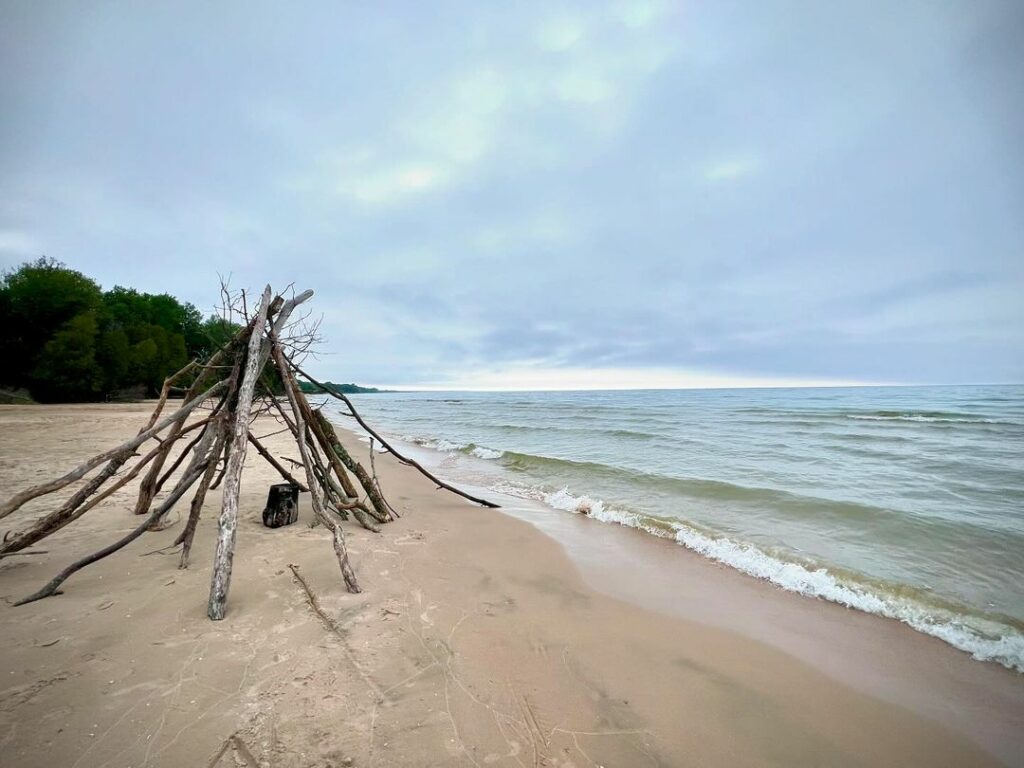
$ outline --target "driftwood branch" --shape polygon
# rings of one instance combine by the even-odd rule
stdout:
[[[218,523],[218,535],[207,615],[214,621],[223,619],[226,613],[226,602],[230,583],[236,535],[241,473],[248,443],[249,418],[255,386],[266,360],[261,354],[263,341],[263,332],[271,302],[272,294],[271,287],[266,285],[249,342],[247,360],[239,388],[237,403],[234,410],[232,442],[226,465],[221,514]]]
[[[306,472],[312,506],[316,518],[333,532],[334,547],[340,568],[348,590],[353,593],[362,592],[350,563],[340,524],[330,519],[323,507],[312,468],[312,462],[306,442],[306,427],[298,401],[302,396],[292,376],[283,354],[277,344],[273,343],[272,354],[280,372],[285,391],[292,409],[298,436],[297,443]],[[275,342],[275,337],[272,333],[270,341]]]
[[[314,419],[320,430],[324,435],[330,451],[345,467],[355,475],[364,489],[376,513],[379,522],[386,522],[392,519],[391,511],[375,485],[373,479],[361,464],[354,459],[343,446],[338,438],[333,426],[320,409],[313,412]]]
[[[162,517],[199,476],[202,472],[196,471],[190,476],[183,478],[162,505],[157,508],[138,526],[128,534],[110,545],[69,565],[42,588],[36,592],[14,603],[17,606],[55,595],[61,584],[77,571],[110,555],[124,547],[145,533],[151,525]]]
[[[217,465],[216,461],[211,458],[206,467],[190,506],[190,513],[185,527],[174,544],[182,544],[179,565],[179,569],[184,569],[188,567],[190,552],[206,495],[212,481]],[[211,457],[219,456],[223,450],[223,446],[226,439],[227,421],[221,420],[216,426],[218,433],[217,440],[211,452]]]
[[[249,442],[255,447],[260,454],[281,476],[285,481],[297,486],[303,492],[307,492],[308,488],[304,484],[300,482],[283,467],[262,444],[258,439],[250,433],[248,437]]]

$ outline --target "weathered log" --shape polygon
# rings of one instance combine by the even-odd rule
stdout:
[[[334,512],[343,520],[347,521],[349,512],[362,527],[374,533],[380,533],[380,528],[370,521],[371,516],[376,522],[383,523],[388,521],[388,517],[378,518],[372,509],[359,500],[357,492],[338,456],[333,449],[325,432],[321,430],[313,411],[303,396],[297,399],[308,427],[306,442],[310,449],[310,454],[314,461],[314,471],[324,492],[324,507]],[[323,464],[318,447],[322,449],[330,464],[330,469]],[[345,487],[339,487],[332,477],[331,470],[343,483]],[[295,386],[294,377],[291,384]]]
[[[247,360],[238,390],[238,400],[234,412],[231,450],[227,460],[222,501],[222,509],[218,524],[218,537],[216,546],[207,615],[214,621],[223,619],[226,612],[226,604],[230,583],[236,534],[241,471],[248,443],[249,420],[254,390],[264,362],[261,356],[262,335],[271,301],[271,287],[266,285],[249,342]]]
[[[330,473],[321,464],[315,464],[315,471],[325,495],[324,504],[325,508],[337,514],[340,519],[348,521],[349,511],[362,527],[375,533],[380,533],[380,529],[368,518],[372,517],[372,513],[363,502],[356,498],[346,496],[343,490],[333,479]]]
[[[148,530],[151,525],[165,515],[184,493],[199,477],[205,467],[205,462],[200,468],[182,479],[164,502],[151,513],[141,524],[128,534],[110,545],[71,564],[38,591],[14,603],[18,606],[54,595],[62,583],[79,570],[112,554],[138,538]]]
[[[189,517],[185,527],[174,544],[181,544],[182,548],[179,563],[179,569],[187,569],[189,561],[190,552],[206,495],[217,467],[216,457],[220,456],[226,439],[227,423],[225,415],[217,424],[218,436],[199,485],[192,499]]]
[[[262,516],[264,526],[270,528],[276,528],[290,525],[296,522],[298,518],[298,507],[299,489],[297,485],[289,483],[272,484],[268,491],[268,497]]]
[[[184,472],[182,477],[190,477],[202,467],[202,475],[205,475],[205,469],[217,454],[213,452],[217,442],[218,430],[206,428],[201,434],[199,442],[194,449],[190,460]],[[151,523],[150,530],[155,531],[161,530],[161,525],[164,515],[159,515]],[[169,505],[165,510],[165,515],[170,509]]]
[[[0,506],[0,519],[4,518],[32,499],[59,490],[80,479],[93,469],[103,463],[121,455],[126,451],[133,452],[136,448],[173,423],[182,420],[199,405],[224,387],[225,382],[221,381],[187,403],[178,410],[135,437],[114,448],[93,457],[59,478],[29,488],[11,497]]]
[[[354,497],[359,496],[354,485],[348,476],[345,466],[333,449],[327,434],[322,428],[322,422],[316,416],[305,397],[299,400],[299,405],[309,430],[315,437],[343,488],[347,497]],[[289,370],[288,375],[292,375]]]
[[[314,514],[324,525],[333,530],[334,550],[349,593],[361,593],[357,579],[349,561],[343,533],[340,524],[330,519],[323,507],[312,467],[313,466],[306,443],[306,428],[299,402],[303,395],[296,384],[279,346],[276,341],[276,335],[271,333],[272,344],[271,353],[280,372],[286,394],[292,409],[298,436],[297,443],[302,461],[306,471],[310,497]]]
[[[305,492],[308,490],[305,486],[296,479],[276,460],[257,438],[250,433],[248,437],[249,442],[253,445],[264,459],[275,468],[285,481],[289,484],[297,486],[300,491]]]
[[[374,512],[358,499],[357,492],[329,441],[326,433],[319,429],[319,425],[307,400],[303,396],[297,400],[304,417],[309,420],[310,427],[306,433],[306,443],[310,448],[310,454],[314,461],[313,472],[325,494],[324,507],[334,512],[343,520],[347,520],[349,510],[364,529],[377,533],[381,531],[369,518],[381,523],[388,521],[389,517],[378,518]],[[329,470],[324,466],[316,449],[318,443],[322,446],[336,476],[346,484],[344,488],[339,487],[334,481]],[[276,398],[273,403],[290,431],[298,440],[298,430]],[[315,517],[311,525],[316,525],[318,521]],[[301,462],[292,462],[301,467]]]
[[[341,462],[344,466],[356,476],[367,495],[376,513],[375,518],[382,523],[392,520],[391,511],[381,495],[373,479],[361,464],[353,458],[341,443],[333,426],[320,409],[314,411],[314,418],[328,443],[331,451]]]
[[[351,510],[353,516],[362,527],[374,533],[380,533],[381,529],[369,520],[371,514],[363,505],[353,506]]]
[[[362,590],[358,583],[356,575],[350,563],[346,544],[340,523],[334,521],[330,521],[327,526],[332,528],[333,538],[333,547],[341,569],[343,577],[349,592],[359,594]]]
[[[314,459],[314,474],[319,482],[319,487],[323,492],[323,502],[325,509],[331,509],[343,520],[348,520],[349,503],[342,490],[334,481],[332,477],[316,456],[314,449],[310,447],[310,452]]]
[[[383,523],[393,518],[388,515],[379,517],[358,499],[358,494],[337,454],[332,447],[328,436],[321,428],[313,412],[303,395],[297,402],[309,426],[306,436],[306,443],[311,449],[311,455],[314,460],[314,473],[325,493],[324,506],[337,514],[342,519],[347,521],[349,510],[364,529],[378,534],[381,530],[368,518],[373,517],[376,522]],[[333,480],[329,471],[322,463],[316,448],[317,443],[321,446],[335,474],[345,486],[340,489]],[[279,404],[274,401],[285,422],[297,437],[297,430]]]
[[[32,544],[75,519],[74,512],[111,477],[115,474],[134,452],[127,450],[116,456],[98,473],[56,510],[47,515],[30,529],[16,535],[11,539],[3,542],[0,552],[16,551]],[[33,532],[37,527],[42,535],[34,536]]]
[[[227,470],[227,458],[231,451],[232,439],[230,431],[224,444],[221,456],[216,461],[222,462],[220,471],[216,476],[210,488],[215,490],[219,488],[225,477]]]

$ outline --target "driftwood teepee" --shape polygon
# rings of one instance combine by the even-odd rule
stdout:
[[[372,466],[369,472],[344,449],[327,417],[309,403],[298,383],[301,378],[343,402],[350,416],[400,462],[411,465],[441,487],[487,507],[498,506],[444,483],[412,459],[402,455],[363,420],[346,395],[313,379],[300,368],[298,358],[307,350],[314,335],[290,320],[296,308],[313,296],[310,290],[286,300],[266,286],[256,312],[249,314],[243,293],[240,302],[225,302],[239,312],[245,325],[206,362],[194,361],[165,380],[156,408],[134,438],[88,460],[61,477],[27,489],[0,503],[0,520],[31,500],[58,491],[96,472],[66,501],[22,530],[5,535],[0,547],[0,558],[18,552],[72,523],[146,470],[140,485],[134,513],[146,516],[132,532],[71,564],[36,592],[14,603],[20,605],[57,594],[60,586],[75,572],[116,552],[149,531],[162,529],[172,508],[194,487],[188,518],[175,543],[181,546],[180,568],[186,568],[206,494],[210,488],[223,487],[208,612],[213,621],[224,618],[230,584],[238,518],[240,481],[247,448],[250,444],[290,484],[309,494],[315,520],[332,532],[334,550],[348,591],[361,592],[349,561],[341,521],[351,518],[372,532],[398,515],[384,496]],[[294,477],[249,430],[253,419],[264,413],[273,414],[295,438],[305,482]],[[163,416],[172,388],[187,381],[182,407]],[[154,500],[172,478],[175,484],[158,504]],[[167,469],[163,470],[176,445],[185,446]],[[139,451],[151,442],[157,443],[144,454]]]

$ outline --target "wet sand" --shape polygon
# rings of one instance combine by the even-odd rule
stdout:
[[[17,608],[4,605],[0,639],[0,763],[21,766],[201,766],[209,764],[229,737],[236,735],[217,765],[309,766],[470,765],[522,766],[969,765],[1020,764],[1023,687],[1021,676],[978,661],[899,625],[782,592],[711,565],[666,543],[588,520],[522,506],[501,512],[469,505],[384,455],[377,458],[383,488],[403,516],[377,535],[348,525],[349,550],[365,593],[346,594],[326,531],[307,527],[311,515],[304,497],[297,526],[268,531],[259,522],[267,488],[278,476],[252,451],[244,475],[238,546],[227,619],[215,624],[205,617],[219,493],[209,495],[189,570],[180,572],[176,555],[152,552],[173,542],[181,522],[71,577],[60,596]],[[0,406],[0,494],[49,478],[134,433],[150,408],[143,405]],[[134,525],[131,486],[41,546],[48,554],[0,560],[0,594],[9,601],[32,591],[72,559],[99,547]],[[312,610],[288,565],[297,565],[332,622],[328,626]],[[0,524],[9,530],[53,507],[53,498],[38,500]],[[296,455],[282,434],[266,441],[275,455]],[[343,441],[365,458],[366,446],[343,433]]]

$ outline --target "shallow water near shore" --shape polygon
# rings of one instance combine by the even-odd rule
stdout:
[[[448,476],[511,495],[544,501],[555,513],[588,513],[592,518],[642,529],[779,587],[902,621],[980,658],[1024,672],[1024,387],[1020,386],[498,393],[396,393],[356,396],[361,413],[388,434],[439,451],[442,471]]]

